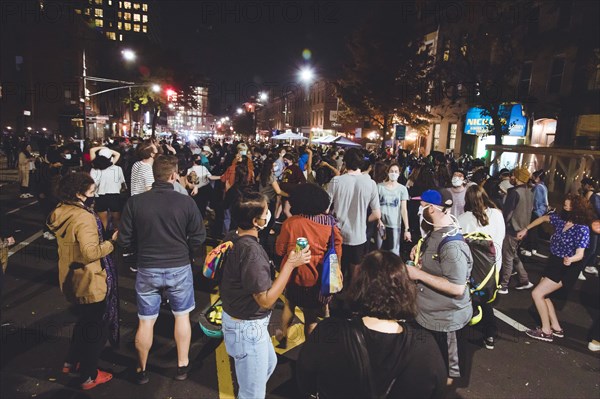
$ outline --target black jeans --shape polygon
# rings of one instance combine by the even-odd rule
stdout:
[[[103,319],[106,307],[106,301],[96,303],[75,305],[75,311],[78,318],[74,327],[69,350],[66,361],[74,365],[79,362],[80,364],[80,374],[83,383],[89,378],[95,381],[97,374],[98,360],[108,338],[108,331],[107,326]]]

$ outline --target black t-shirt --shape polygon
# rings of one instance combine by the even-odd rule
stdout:
[[[441,352],[432,334],[413,323],[401,323],[404,330],[399,334],[380,333],[362,326],[369,358],[374,386],[383,394],[393,381],[393,384],[387,398],[440,398],[446,383],[447,372]],[[343,329],[348,328],[349,322],[342,320],[330,318],[319,323],[302,348],[297,363],[297,379],[300,390],[307,395],[318,392],[321,398],[362,398],[366,395],[360,383],[360,376],[356,375],[353,357],[346,351]]]
[[[242,236],[233,240],[234,244],[233,248],[229,250],[227,257],[223,265],[223,273],[220,286],[221,297],[224,311],[232,317],[244,320],[252,320],[264,318],[270,313],[270,309],[261,308],[255,300],[253,294],[261,293],[268,290],[272,285],[270,265],[268,255],[255,237],[249,236]]]

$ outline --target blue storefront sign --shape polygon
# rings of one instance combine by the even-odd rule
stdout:
[[[395,125],[395,136],[396,140],[405,140],[406,134],[406,126],[400,125]]]
[[[521,137],[525,136],[527,129],[527,119],[523,114],[523,109],[521,104],[507,104],[505,105],[501,105],[499,112],[501,119],[505,120],[509,128],[509,136],[516,136]],[[478,134],[490,133],[492,129],[492,117],[485,115],[483,109],[474,107],[469,109],[466,115],[466,121],[464,130],[465,134],[477,135]]]

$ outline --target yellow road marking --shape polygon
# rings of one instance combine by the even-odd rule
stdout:
[[[234,399],[234,389],[232,377],[230,359],[225,347],[225,343],[224,341],[216,348],[215,355],[217,371],[219,398],[224,399]],[[215,302],[219,297],[218,293],[210,295],[211,304]]]

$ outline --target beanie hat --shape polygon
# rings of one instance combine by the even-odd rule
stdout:
[[[523,166],[519,167],[514,170],[514,175],[516,179],[522,182],[528,182],[531,176],[531,174],[527,167]]]

